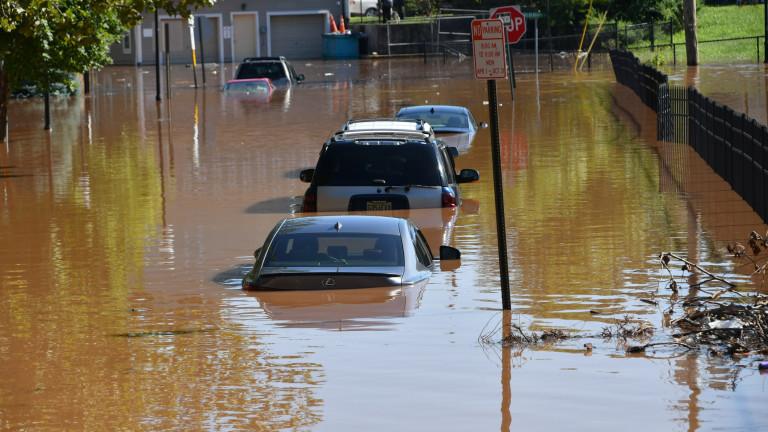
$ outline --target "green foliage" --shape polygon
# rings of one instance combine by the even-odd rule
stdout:
[[[43,88],[54,82],[69,82],[70,73],[81,73],[88,69],[101,67],[111,61],[108,54],[109,46],[118,40],[125,31],[139,21],[143,11],[164,8],[169,14],[188,15],[191,8],[213,4],[213,0],[2,0],[0,6],[0,63],[4,68],[12,88],[23,82],[35,84]]]
[[[681,20],[682,14],[682,1],[676,0],[614,0],[608,8],[609,14],[609,18],[633,23],[637,23]]]
[[[438,8],[435,8],[434,2],[427,0],[405,0],[404,3],[406,11],[406,16],[419,16],[430,15],[438,12]]]
[[[457,8],[485,10],[496,7],[511,4],[518,4],[524,9],[537,10],[549,16],[550,23],[554,34],[570,34],[579,33],[589,10],[590,0],[525,0],[511,2],[507,0],[453,0],[452,5]],[[602,12],[608,11],[608,21],[621,21],[637,23],[642,22],[676,20],[682,21],[682,2],[678,0],[592,0],[593,11],[590,15],[593,20]]]

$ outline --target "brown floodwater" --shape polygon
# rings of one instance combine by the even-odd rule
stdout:
[[[323,141],[349,117],[387,117],[406,104],[438,103],[467,105],[480,121],[488,121],[486,84],[472,79],[469,62],[411,59],[296,63],[308,83],[258,100],[224,94],[218,89],[232,73],[231,65],[207,69],[207,89],[193,90],[190,68],[173,67],[172,97],[156,104],[153,68],[107,68],[95,76],[92,95],[52,99],[53,131],[42,131],[43,106],[39,100],[14,101],[10,109],[10,138],[0,149],[0,430],[383,430],[635,430],[639,431],[766,430],[766,375],[759,375],[755,357],[731,358],[661,349],[642,355],[627,355],[618,342],[589,337],[625,315],[651,322],[658,328],[653,340],[667,340],[672,330],[663,327],[661,308],[639,301],[655,292],[662,302],[670,295],[656,257],[662,251],[674,251],[711,266],[746,289],[761,289],[745,264],[726,255],[724,245],[767,227],[739,197],[685,146],[656,142],[652,116],[629,91],[617,85],[606,65],[577,75],[567,72],[519,75],[515,101],[502,81],[499,89],[503,173],[513,313],[501,314],[489,132],[483,128],[458,159],[456,168],[473,167],[481,171],[481,182],[463,185],[464,206],[457,210],[413,210],[404,214],[426,229],[431,245],[450,244],[463,250],[461,267],[436,270],[428,283],[411,287],[301,293],[243,292],[238,284],[252,262],[252,253],[276,222],[294,214],[306,185],[297,180],[300,169],[313,166]],[[504,348],[480,339],[506,320],[534,330],[559,329],[588,336],[524,350]]]
[[[737,112],[743,113],[763,124],[768,124],[768,65],[761,63],[757,64],[702,65],[695,67],[688,67],[683,64],[674,66],[670,64],[663,68],[668,75],[670,84],[694,86],[703,94],[722,104],[728,105]]]

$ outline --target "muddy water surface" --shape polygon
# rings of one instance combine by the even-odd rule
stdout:
[[[93,95],[53,101],[53,133],[40,131],[42,107],[38,100],[12,104],[10,140],[0,146],[0,393],[0,428],[7,430],[618,430],[758,430],[767,428],[765,377],[758,374],[753,358],[735,359],[664,351],[629,357],[617,342],[588,337],[521,351],[479,341],[505,318],[501,315],[488,129],[481,130],[456,164],[480,170],[481,182],[462,186],[466,204],[459,210],[414,210],[404,214],[426,229],[431,245],[451,244],[463,250],[461,268],[436,271],[429,283],[406,288],[300,293],[245,293],[238,283],[252,261],[252,253],[277,221],[295,212],[305,185],[297,180],[299,170],[313,166],[323,141],[349,117],[389,116],[406,104],[439,103],[467,105],[480,121],[488,121],[485,84],[472,80],[467,62],[421,64],[421,60],[297,63],[308,84],[261,99],[223,95],[218,89],[232,68],[209,70],[207,90],[193,90],[188,68],[175,68],[172,98],[156,105],[152,69],[107,68],[97,76]],[[765,227],[751,209],[685,147],[655,144],[649,113],[605,71],[575,75],[564,73],[520,76],[515,102],[500,84],[502,150],[513,310],[506,318],[529,329],[559,329],[589,336],[627,314],[658,326],[656,339],[666,339],[660,308],[639,301],[651,295],[668,296],[656,257],[661,250],[672,250],[710,264],[744,286],[754,286],[745,268],[724,254],[724,245]],[[587,340],[596,346],[591,353],[582,348]]]
[[[664,68],[669,77],[670,83],[678,85],[694,86],[703,94],[722,104],[728,105],[737,112],[743,113],[763,124],[768,124],[768,69],[765,64],[740,64],[736,65],[703,65],[696,67],[687,67],[683,65],[671,66]]]

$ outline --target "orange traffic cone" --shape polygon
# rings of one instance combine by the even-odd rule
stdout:
[[[330,32],[333,33],[338,33],[338,30],[333,15],[329,14],[330,28]]]
[[[342,33],[346,33],[346,31],[344,17],[342,14],[340,17],[340,22],[339,31]]]

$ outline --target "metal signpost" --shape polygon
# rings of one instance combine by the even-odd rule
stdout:
[[[194,83],[194,87],[198,89],[197,75],[196,70],[197,64],[196,57],[195,34],[194,36],[195,22],[194,15],[190,15],[188,19],[188,23],[190,43],[191,49],[192,63],[192,67]]]
[[[492,9],[489,13],[490,18],[501,19],[504,24],[506,39],[506,48],[509,59],[509,65],[510,87],[514,99],[514,88],[516,88],[516,84],[513,60],[511,49],[511,45],[518,43],[526,31],[526,22],[525,17],[519,6],[504,6]]]
[[[505,222],[502,181],[497,95],[495,79],[507,79],[507,72],[504,25],[500,19],[477,19],[472,21],[471,26],[475,78],[487,80],[493,170],[494,190],[501,285],[502,305],[504,310],[511,310]]]

